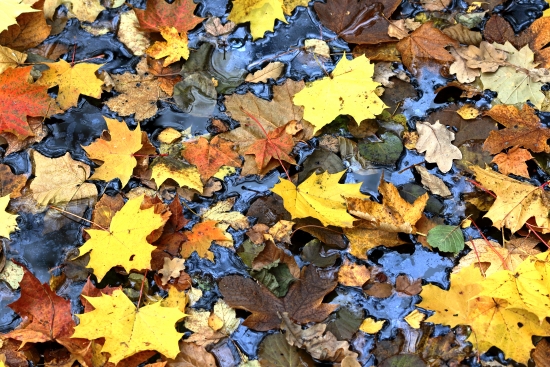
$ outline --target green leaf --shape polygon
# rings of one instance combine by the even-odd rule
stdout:
[[[427,241],[429,245],[435,248],[439,248],[441,251],[457,253],[463,249],[465,241],[462,231],[459,226],[442,225],[438,225],[430,230],[427,235]]]
[[[361,142],[358,146],[360,155],[368,161],[371,162],[387,165],[394,165],[399,158],[403,150],[403,145],[401,139],[396,135],[390,132],[385,132],[380,137],[382,142]]]

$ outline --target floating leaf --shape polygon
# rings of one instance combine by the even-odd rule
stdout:
[[[442,225],[438,225],[430,230],[427,235],[427,240],[429,245],[435,248],[439,248],[441,251],[457,253],[461,251],[464,247],[464,237],[462,231],[459,226]]]

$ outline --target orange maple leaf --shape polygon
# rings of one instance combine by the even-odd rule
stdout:
[[[141,27],[144,31],[159,32],[161,27],[174,27],[180,32],[186,32],[192,29],[198,24],[202,22],[204,18],[197,17],[193,14],[197,5],[191,0],[176,0],[170,4],[163,0],[148,0],[146,6],[146,10],[134,9]]]
[[[275,159],[282,163],[283,160],[292,164],[296,164],[295,160],[288,155],[292,150],[294,146],[294,141],[291,135],[286,132],[286,124],[272,131],[270,131],[264,139],[259,139],[250,146],[245,152],[245,154],[255,155],[255,160],[259,170],[261,170],[268,165],[271,160]]]
[[[195,224],[193,227],[191,232],[186,232],[187,240],[182,246],[181,254],[184,258],[188,258],[195,250],[200,257],[212,260],[214,259],[214,255],[209,249],[213,241],[228,241],[228,238],[222,229],[216,227],[217,222],[212,220],[211,220]]]
[[[234,143],[228,141],[215,136],[209,143],[207,139],[201,137],[197,142],[185,144],[185,148],[182,152],[182,156],[190,163],[196,166],[200,174],[203,181],[209,180],[223,165],[236,167],[240,167],[242,163],[239,158],[239,154],[233,151]]]

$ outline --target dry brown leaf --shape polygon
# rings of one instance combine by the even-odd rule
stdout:
[[[15,50],[23,52],[30,48],[37,46],[50,35],[51,27],[47,24],[42,11],[37,12],[23,13],[17,17],[17,24],[10,25],[7,30],[0,33],[0,44]],[[42,10],[44,6],[44,0],[39,0],[32,5],[33,10],[34,9]]]
[[[271,79],[277,80],[282,74],[284,70],[284,64],[281,62],[271,62],[263,68],[252,74],[248,74],[244,82],[256,83],[260,83],[260,82],[264,83]]]
[[[444,173],[451,171],[453,160],[462,158],[462,154],[460,150],[451,143],[455,137],[454,133],[450,131],[443,125],[437,121],[433,125],[427,122],[418,122],[416,125],[419,135],[419,139],[416,145],[416,149],[420,153],[426,152],[425,158],[428,163],[436,163],[439,169]]]
[[[221,20],[217,17],[212,18],[208,18],[204,25],[205,30],[210,34],[215,37],[224,35],[232,32],[236,25],[234,22],[229,21],[224,25],[222,25]]]
[[[370,279],[370,272],[365,265],[360,265],[352,262],[346,259],[343,264],[340,268],[338,272],[338,282],[343,285],[348,286],[356,287],[360,287]]]
[[[117,33],[118,39],[130,49],[134,55],[141,56],[145,54],[145,50],[150,46],[151,42],[146,32],[141,30],[138,19],[133,9],[131,9],[127,12],[125,12],[120,15],[120,21]]]
[[[478,46],[483,39],[481,33],[479,32],[472,31],[468,28],[461,24],[456,24],[443,30],[443,33],[452,38],[463,44]]]
[[[416,171],[420,174],[421,178],[421,183],[431,192],[436,195],[444,197],[448,197],[452,195],[450,191],[445,184],[443,180],[432,174],[430,174],[426,168],[422,166],[416,166]]]
[[[498,168],[501,173],[505,175],[512,174],[528,178],[530,178],[527,168],[527,164],[525,162],[533,158],[529,151],[525,149],[516,146],[505,153],[499,153],[493,158],[492,162],[498,165]]]
[[[506,53],[503,51],[498,49],[493,45],[484,41],[480,43],[479,48],[472,45],[465,47],[454,47],[451,52],[455,60],[448,71],[452,74],[456,74],[459,81],[463,83],[473,82],[476,77],[481,75],[481,72],[486,73],[494,72],[501,66],[506,65]]]
[[[175,258],[171,259],[168,257],[164,257],[164,265],[162,269],[158,271],[162,276],[162,285],[166,285],[171,278],[177,278],[180,276],[180,272],[185,270],[185,260],[180,258]]]

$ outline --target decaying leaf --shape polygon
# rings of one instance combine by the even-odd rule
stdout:
[[[447,197],[452,195],[450,191],[443,181],[438,177],[432,174],[430,174],[426,168],[422,166],[416,166],[415,169],[420,174],[421,178],[421,183],[433,193],[433,194],[442,196],[443,197]]]
[[[455,139],[455,134],[437,121],[434,125],[427,122],[418,122],[416,126],[419,134],[419,138],[416,147],[417,151],[421,153],[426,152],[425,158],[427,162],[436,163],[441,171],[445,173],[451,170],[452,166],[453,160],[462,158],[462,154],[458,148],[450,143]]]
[[[245,81],[248,82],[255,83],[266,82],[270,79],[276,80],[280,77],[284,70],[284,64],[280,62],[272,62],[267,65],[262,69],[252,74],[247,75]]]
[[[527,178],[530,178],[529,174],[527,170],[527,165],[525,162],[533,158],[533,157],[528,150],[516,146],[505,153],[499,153],[493,158],[492,162],[497,164],[500,172],[505,175],[513,174]]]

